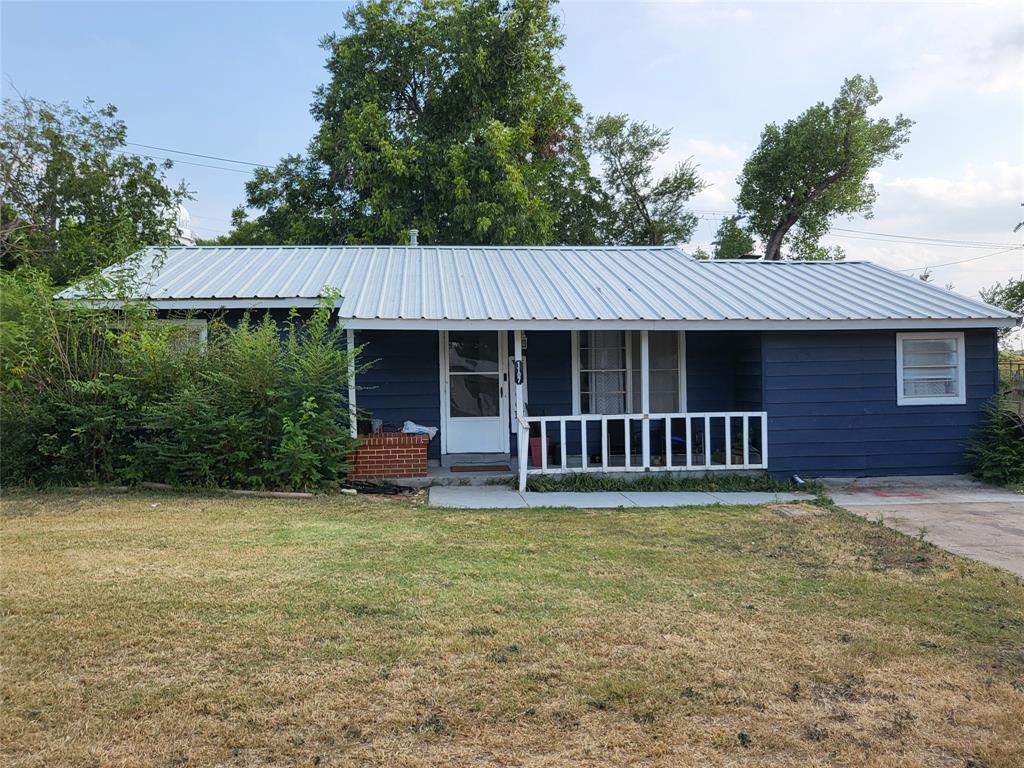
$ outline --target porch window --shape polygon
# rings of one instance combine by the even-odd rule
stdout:
[[[964,337],[962,332],[947,333],[897,333],[896,338],[897,385],[897,405],[962,404],[966,403],[965,388],[965,360]]]
[[[584,414],[617,414],[642,412],[641,371],[641,333],[637,331],[579,331],[576,360],[579,413]],[[682,334],[674,331],[651,331],[648,335],[649,379],[649,407],[651,413],[674,413],[683,409],[683,388],[681,371],[682,349]]]
[[[584,331],[579,333],[579,373],[580,411],[586,414],[620,414],[626,412],[627,394],[627,381],[631,373],[627,365],[627,333],[622,331]]]

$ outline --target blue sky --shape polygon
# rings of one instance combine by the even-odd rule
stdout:
[[[1018,3],[696,3],[568,2],[559,7],[567,40],[559,56],[578,98],[589,113],[623,112],[673,130],[672,149],[664,167],[692,155],[712,185],[694,201],[694,209],[710,212],[731,210],[737,172],[766,122],[785,120],[818,100],[831,101],[845,76],[858,72],[875,76],[885,98],[879,114],[903,113],[917,121],[902,160],[887,163],[874,175],[879,194],[875,219],[837,223],[850,230],[1004,244],[1021,242],[1010,230],[1024,215],[1024,19]],[[340,27],[343,4],[296,2],[57,3],[4,1],[0,9],[3,85],[46,100],[79,102],[85,97],[117,105],[134,142],[260,163],[303,149],[316,128],[308,112],[313,89],[326,78],[318,38]],[[225,232],[231,209],[243,200],[246,174],[179,163],[171,177],[186,179],[196,197],[188,206],[201,237]],[[834,232],[850,258],[869,258],[900,270],[974,258],[997,250],[893,242]],[[934,268],[935,279],[966,293],[1024,270],[1024,251]],[[706,212],[691,246],[709,243],[720,214]],[[182,157],[197,163],[228,164]]]

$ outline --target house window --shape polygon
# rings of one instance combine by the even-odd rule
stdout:
[[[679,364],[680,354],[681,334],[674,331],[651,331],[648,335],[649,379],[649,413],[673,413],[681,410],[681,380]],[[633,412],[642,412],[641,387],[641,344],[639,332],[632,332],[632,352],[633,364],[631,369]]]
[[[576,334],[575,354],[577,409],[582,414],[642,413],[641,360],[641,333],[637,331],[581,331]],[[649,382],[649,407],[651,413],[674,413],[684,409],[682,364],[683,357],[683,334],[673,331],[650,331],[648,336]]]
[[[950,333],[897,333],[896,338],[897,385],[897,405],[962,404],[966,403],[965,382],[965,353],[963,332]]]
[[[579,401],[581,414],[620,414],[625,412],[628,399],[627,385],[630,373],[627,363],[627,333],[622,331],[581,331],[579,335],[578,359],[579,363]]]
[[[166,318],[156,322],[169,325],[174,329],[171,334],[168,342],[172,349],[182,350],[194,347],[202,348],[206,346],[208,335],[208,324],[205,319],[187,318]]]

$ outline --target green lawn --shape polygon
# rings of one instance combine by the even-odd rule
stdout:
[[[330,498],[296,501],[174,494],[11,493],[2,502],[2,762],[18,766],[91,765],[405,765],[543,766],[580,765],[1017,766],[1024,746],[1024,585],[1006,572],[954,556],[842,512],[789,520],[769,508],[585,511],[563,510],[465,511],[427,509],[422,499]]]

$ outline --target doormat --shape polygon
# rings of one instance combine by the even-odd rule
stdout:
[[[502,472],[511,471],[509,465],[505,464],[468,464],[464,465],[454,465],[449,469],[453,472],[469,473],[476,472]]]

